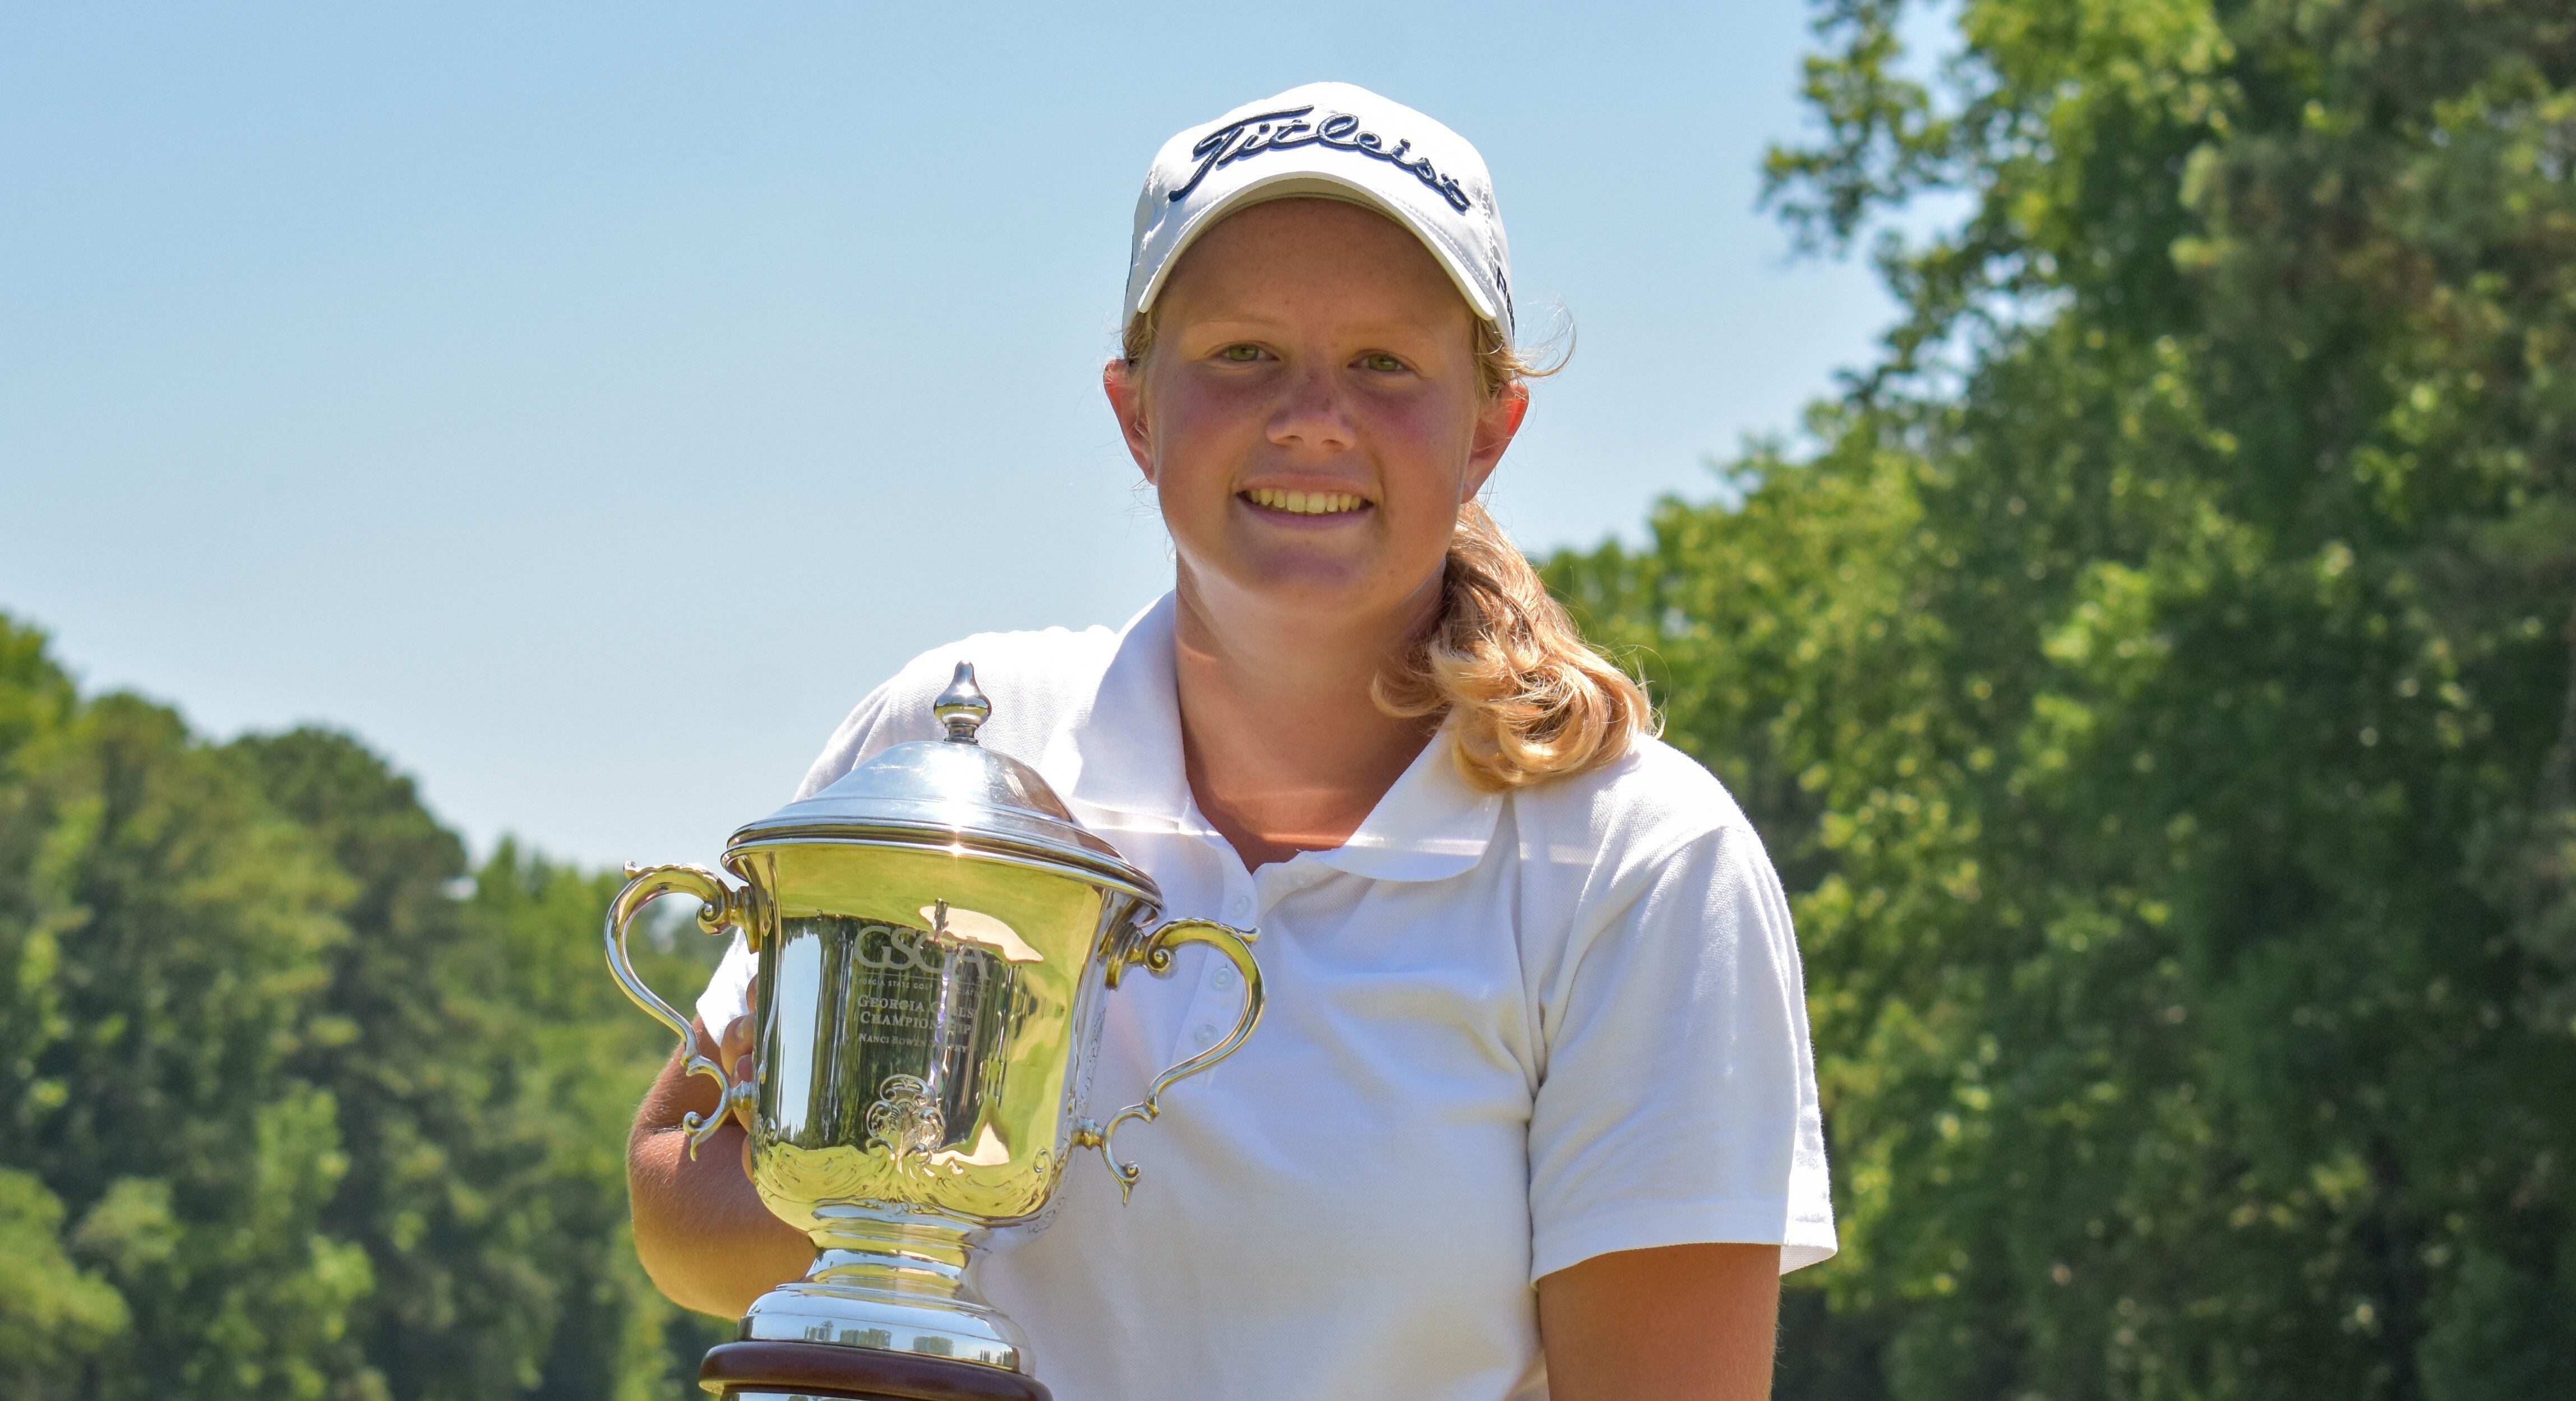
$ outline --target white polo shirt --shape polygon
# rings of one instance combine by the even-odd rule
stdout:
[[[990,1299],[1028,1331],[1034,1371],[1060,1401],[1499,1401],[1547,1395],[1532,1282],[1602,1252],[1695,1242],[1778,1243],[1784,1272],[1830,1257],[1835,1243],[1799,959],[1782,890],[1757,837],[1724,788],[1698,764],[1654,739],[1604,769],[1499,795],[1477,791],[1458,774],[1444,740],[1428,745],[1343,846],[1250,871],[1196,809],[1184,772],[1174,677],[1173,601],[1168,594],[1123,629],[982,634],[924,655],[858,704],[803,783],[808,796],[891,743],[939,736],[930,705],[963,658],[994,705],[981,742],[1034,765],[1076,814],[1161,885],[1167,913],[1255,926],[1269,1006],[1260,1029],[1231,1059],[1166,1093],[1161,1120],[1122,1131],[1119,1147],[1144,1173],[1128,1208],[1093,1153],[1072,1162],[1052,1229],[989,1256],[978,1269]],[[1096,1116],[1137,1099],[1154,1074],[1214,1040],[1235,1021],[1243,993],[1225,960],[1190,946],[1168,980],[1135,979],[1109,998],[1091,1109]],[[711,1031],[742,1014],[752,961],[737,942],[697,1006]]]

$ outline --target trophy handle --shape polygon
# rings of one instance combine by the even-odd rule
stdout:
[[[748,1104],[756,1093],[754,1084],[733,1082],[725,1069],[696,1050],[697,1036],[690,1023],[650,988],[635,971],[626,947],[629,924],[646,903],[664,893],[692,894],[700,901],[699,928],[714,936],[739,927],[757,947],[758,929],[753,917],[756,894],[751,887],[731,888],[714,872],[696,865],[627,866],[628,882],[613,900],[606,918],[605,943],[609,968],[629,998],[680,1038],[684,1074],[713,1079],[721,1099],[713,1116],[690,1111],[681,1124],[692,1160],[702,1145],[713,1137],[731,1110]]]
[[[1223,954],[1238,970],[1246,992],[1245,1005],[1233,1030],[1218,1043],[1166,1070],[1152,1082],[1143,1100],[1116,1113],[1105,1125],[1086,1119],[1077,1124],[1073,1138],[1075,1147],[1099,1147],[1105,1164],[1120,1183],[1123,1203],[1130,1201],[1141,1168],[1117,1158],[1111,1141],[1119,1126],[1130,1120],[1152,1121],[1159,1116],[1159,1095],[1179,1081],[1209,1069],[1237,1050],[1256,1028],[1265,1009],[1262,975],[1250,948],[1258,933],[1203,919],[1179,919],[1160,926],[1123,955],[1114,955],[1107,964],[1106,985],[1114,990],[1128,966],[1141,965],[1157,976],[1168,976],[1176,948],[1189,943],[1207,944]]]

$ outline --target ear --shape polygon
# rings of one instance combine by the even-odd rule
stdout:
[[[1480,491],[1519,431],[1529,406],[1528,388],[1525,382],[1515,380],[1508,383],[1479,410],[1461,497],[1462,505]]]
[[[1121,358],[1111,358],[1104,366],[1102,376],[1103,388],[1133,459],[1148,482],[1153,482],[1155,469],[1144,417],[1141,366]]]

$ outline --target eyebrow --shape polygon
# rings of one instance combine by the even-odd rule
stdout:
[[[1265,332],[1280,328],[1284,323],[1274,318],[1230,314],[1205,317],[1185,326],[1166,326],[1163,334],[1172,334],[1185,329],[1194,334],[1222,336],[1234,331]],[[1443,329],[1418,321],[1392,319],[1356,323],[1340,328],[1343,334],[1364,338],[1394,335],[1443,335]]]

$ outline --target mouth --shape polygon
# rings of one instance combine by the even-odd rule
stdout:
[[[1237,493],[1238,498],[1264,511],[1303,517],[1355,516],[1371,508],[1374,503],[1364,497],[1349,493],[1285,491],[1269,488],[1251,488]]]

